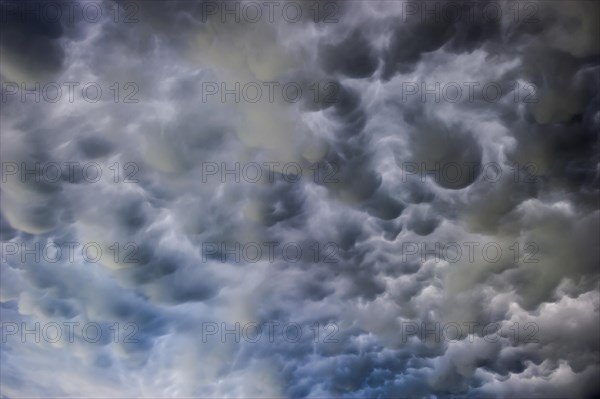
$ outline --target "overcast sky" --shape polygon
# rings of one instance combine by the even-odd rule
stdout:
[[[386,398],[590,398],[600,394],[599,196],[600,170],[600,3],[593,1],[274,1],[0,1],[1,154],[1,397]]]

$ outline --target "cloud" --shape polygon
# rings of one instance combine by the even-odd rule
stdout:
[[[429,12],[416,2],[330,2],[318,5],[303,1],[275,7],[273,21],[263,7],[260,21],[250,21],[250,2],[229,2],[230,14],[223,20],[224,2],[98,2],[103,15],[93,22],[84,14],[52,20],[25,11],[14,2],[4,1],[1,47],[2,116],[0,123],[2,178],[0,196],[2,359],[2,396],[173,397],[591,397],[599,391],[598,375],[599,149],[599,6],[592,2],[478,2],[453,9],[461,18],[446,18],[454,2],[432,2]],[[50,322],[59,324],[63,337],[56,341],[48,338]],[[58,102],[48,101],[52,81],[63,88]],[[83,87],[92,82],[103,90],[96,102]],[[248,339],[251,322],[263,327],[260,340]],[[21,82],[30,90],[40,83],[40,101],[22,91]],[[248,101],[246,90],[262,88],[261,101]],[[263,248],[256,260],[244,250]],[[77,323],[70,342],[66,323]],[[91,343],[95,326],[103,335]],[[296,5],[303,15],[291,22]],[[207,82],[220,91],[207,95]],[[65,82],[79,82],[70,94]],[[272,99],[265,83],[275,82]],[[69,258],[68,243],[78,243]]]

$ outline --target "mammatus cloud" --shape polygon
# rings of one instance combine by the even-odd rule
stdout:
[[[0,124],[2,176],[0,195],[2,360],[1,397],[313,397],[367,398],[596,397],[600,392],[599,257],[600,5],[591,1],[225,1],[2,1],[0,34],[2,101]]]

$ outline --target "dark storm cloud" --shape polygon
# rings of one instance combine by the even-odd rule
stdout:
[[[453,27],[449,24],[438,24],[432,23],[426,24],[419,21],[410,26],[399,22],[400,28],[393,33],[389,47],[386,51],[384,58],[385,64],[383,75],[383,79],[390,79],[395,73],[407,73],[412,71],[415,65],[420,59],[422,53],[435,51],[444,45],[453,35]]]
[[[4,243],[97,242],[108,255],[112,244],[134,243],[136,263],[126,264],[109,256],[100,262],[22,262],[18,254],[2,262],[2,320],[13,322],[97,322],[108,330],[116,322],[137,325],[137,343],[112,342],[110,334],[92,345],[78,334],[74,343],[2,343],[2,382],[9,396],[40,395],[259,397],[474,397],[553,396],[591,397],[598,389],[598,232],[599,6],[592,2],[535,2],[537,23],[516,19],[509,5],[484,1],[459,5],[460,19],[452,21],[413,14],[399,2],[334,2],[338,23],[311,20],[314,3],[302,1],[302,20],[252,23],[203,14],[207,1],[135,1],[137,23],[120,23],[107,16],[97,23],[35,22],[27,15],[2,25],[2,82],[40,79],[99,81],[109,94],[97,103],[22,103],[17,95],[2,103],[2,160],[19,164],[79,162],[74,179],[23,181],[15,174],[2,181],[1,234]],[[278,99],[267,105],[230,101],[202,102],[203,82],[245,83],[271,81],[298,82],[305,94],[297,104]],[[295,342],[283,339],[254,343],[216,337],[213,343],[202,342],[203,323],[250,322],[298,323],[305,334]],[[272,261],[246,262],[202,253],[204,243],[268,242],[297,243],[304,251],[294,263],[279,254]],[[504,95],[492,103],[480,92],[456,102],[404,95],[403,83],[497,82]],[[238,162],[295,162],[303,171],[296,182],[280,167],[255,182],[205,175],[207,162],[232,169]],[[479,244],[476,260],[439,261],[407,250],[406,243],[425,244],[427,250],[449,242]],[[480,325],[469,335],[465,329],[452,341],[417,334],[406,340],[406,323],[475,323]],[[138,103],[115,103],[108,88],[116,81],[136,83]],[[443,174],[424,176],[431,168],[468,164],[472,171],[454,180]],[[514,82],[530,82],[535,88],[535,102],[513,101]],[[314,324],[338,326],[334,342],[313,341]],[[497,262],[481,260],[481,246],[491,241],[501,247],[505,256]],[[515,246],[534,242],[536,263],[514,258]],[[80,176],[89,161],[101,166],[104,178],[94,184]],[[485,180],[484,167],[494,162],[503,173],[496,181]],[[334,263],[314,259],[314,243],[328,249]],[[537,325],[536,342],[525,342],[523,325]],[[500,5],[503,18],[485,18],[486,5]],[[135,165],[131,183],[122,181],[128,164]],[[314,180],[315,166],[333,175]],[[519,339],[513,335],[515,322],[521,326]],[[317,99],[310,87],[319,81]]]
[[[65,52],[60,42],[61,38],[66,34],[60,20],[55,20],[48,18],[42,18],[34,11],[42,6],[43,1],[29,1],[25,2],[11,1],[1,1],[0,6],[0,15],[2,19],[1,42],[3,57],[11,69],[22,69],[28,78],[36,79],[51,76],[62,69],[65,57]],[[23,5],[32,8],[27,13]],[[7,64],[2,66],[7,69]]]
[[[480,146],[473,138],[474,133],[464,132],[457,126],[446,126],[438,121],[429,121],[422,115],[408,114],[404,116],[410,123],[415,125],[412,133],[411,148],[412,157],[410,161],[403,161],[399,166],[408,169],[410,173],[415,173],[419,176],[425,175],[429,172],[441,169],[442,165],[446,166],[451,165],[459,171],[449,171],[445,173],[439,173],[434,182],[445,188],[454,189],[462,189],[469,186],[481,175],[482,151]]]
[[[79,145],[82,152],[87,158],[92,159],[98,158],[110,154],[114,148],[112,144],[107,140],[101,137],[97,136],[90,136],[80,140]]]
[[[329,73],[334,73],[338,72],[351,78],[365,78],[371,76],[377,68],[378,61],[376,54],[365,37],[357,30],[346,37],[342,42],[333,44],[322,44],[319,50],[319,57],[323,65],[324,70]]]

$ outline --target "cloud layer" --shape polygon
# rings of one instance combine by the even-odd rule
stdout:
[[[58,19],[43,13],[45,3],[1,1],[2,147],[1,225],[2,395],[7,398],[73,396],[116,397],[592,397],[600,392],[599,263],[600,6],[593,1],[462,2],[344,1],[299,1],[274,4],[272,21],[262,2],[170,1],[80,2],[70,16],[71,2],[53,2],[63,12]],[[102,336],[95,341],[81,328],[90,323],[101,328]],[[48,339],[49,330],[48,323],[60,325],[62,338]],[[247,323],[262,325],[261,339],[251,343],[254,332]],[[98,247],[103,252],[99,261],[88,261]],[[49,243],[64,250],[57,262],[55,253]],[[71,340],[64,323],[75,323]],[[71,260],[65,248],[76,241]],[[263,16],[253,23],[256,4]]]

